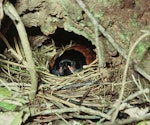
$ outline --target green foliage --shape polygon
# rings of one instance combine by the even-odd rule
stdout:
[[[99,120],[96,124],[97,125],[101,125],[102,124]]]
[[[3,101],[3,99],[8,98],[10,98],[12,94],[11,93],[8,89],[1,87],[0,88],[0,108],[5,111],[14,111],[16,109],[16,105],[12,104],[8,102]]]
[[[148,122],[144,121],[142,121],[137,124],[138,125],[148,125]],[[150,122],[150,121],[149,120],[149,122]]]
[[[3,87],[0,87],[0,98],[5,97],[11,97],[12,94],[11,93],[9,90]]]
[[[135,50],[135,51],[137,58],[137,59],[141,60],[142,59],[144,54],[149,46],[147,43],[148,42],[143,42],[141,41],[137,46]]]
[[[14,111],[16,109],[16,105],[15,105],[5,102],[0,101],[0,108],[5,111]]]
[[[12,123],[10,124],[13,125],[21,125],[22,121],[22,119],[23,111],[20,111],[14,119]]]

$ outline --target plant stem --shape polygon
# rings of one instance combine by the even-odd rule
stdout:
[[[20,17],[15,8],[10,2],[6,2],[4,6],[4,10],[5,14],[9,16],[15,25],[19,35],[23,48],[27,62],[28,66],[27,69],[28,69],[31,76],[31,89],[29,97],[30,100],[34,99],[37,91],[38,82],[36,73],[35,66],[32,56],[32,52],[30,46],[27,35],[24,25],[21,20]]]

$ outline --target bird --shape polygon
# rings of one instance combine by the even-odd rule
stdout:
[[[78,44],[77,44],[65,50],[63,54],[59,56],[59,54],[54,55],[54,57],[52,57],[49,64],[50,66],[50,70],[51,74],[53,74],[59,76],[67,76],[73,74],[74,72],[78,72],[82,70],[84,65],[88,65],[89,64],[95,60],[96,56],[95,52],[90,48],[84,45]]]

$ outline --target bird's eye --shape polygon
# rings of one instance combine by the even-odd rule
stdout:
[[[72,61],[70,66],[75,66],[76,64],[76,62],[74,61]]]
[[[59,65],[60,67],[64,65],[63,62],[60,62]]]

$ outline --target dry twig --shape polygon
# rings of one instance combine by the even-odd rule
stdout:
[[[138,38],[130,50],[128,56],[127,57],[127,61],[125,67],[125,69],[123,75],[122,85],[120,93],[119,98],[116,105],[116,110],[113,115],[112,120],[114,122],[118,114],[120,105],[122,101],[123,96],[125,88],[126,81],[128,68],[129,66],[131,56],[133,51],[140,41],[144,38],[150,35],[150,32],[146,31],[148,32],[146,32],[139,38]]]
[[[98,27],[99,30],[108,40],[119,53],[126,59],[127,57],[125,50],[122,49],[124,48],[121,48],[117,43],[116,45],[115,41],[108,32],[104,29],[102,25],[100,25],[97,21],[92,15],[86,8],[84,4],[81,0],[76,0],[80,6],[85,12],[91,20],[95,27],[95,35],[96,37],[97,35],[96,31],[97,32],[98,32],[97,29]],[[94,38],[96,39],[95,42],[96,40],[96,45],[100,46],[99,45],[98,42],[98,38]],[[102,58],[101,56],[103,55],[99,55],[99,57],[98,55],[99,59],[103,59]],[[102,51],[100,50],[99,49],[103,49],[102,48],[98,48],[98,49],[98,52],[100,52]],[[100,54],[102,53],[99,53]]]
[[[31,76],[31,83],[32,83],[31,87],[31,91],[29,97],[31,99],[33,99],[34,98],[37,91],[37,86],[38,84],[36,72],[34,62],[32,57],[32,53],[28,39],[25,29],[25,28],[16,10],[12,4],[8,2],[6,2],[4,6],[4,10],[5,14],[6,14],[11,18],[15,25],[19,35],[24,51],[27,61],[28,65],[28,69]]]
[[[55,97],[51,95],[48,95],[48,97],[44,96],[46,97],[43,97],[49,100],[52,100],[57,102],[61,102],[61,103],[66,105],[72,108],[67,108],[69,107],[61,109],[50,110],[42,111],[38,113],[34,114],[31,114],[34,116],[39,115],[43,115],[57,113],[61,114],[59,113],[74,112],[80,111],[82,112],[93,115],[101,116],[109,120],[110,120],[110,116],[105,114],[105,113],[99,111],[84,107],[85,106],[78,106],[69,102],[63,100],[59,98]],[[40,96],[39,94],[38,96]]]
[[[148,103],[149,101],[150,103],[150,98],[148,98],[148,96],[144,93],[150,93],[148,92],[150,92],[149,88],[146,88],[146,89],[143,89],[143,87],[140,81],[137,82],[134,76],[132,74],[132,77],[134,81],[134,82],[140,91],[139,90],[139,94],[141,92],[145,97]],[[146,91],[146,90],[147,89],[147,91],[147,92]],[[145,92],[143,91],[145,90]]]
[[[102,67],[100,68],[104,67],[105,61],[104,62],[105,58],[104,60],[104,54],[102,41],[99,42],[99,38],[98,27],[98,22],[96,20],[89,11],[90,10],[86,9],[86,7],[84,3],[80,0],[76,0],[80,7],[83,9],[90,19],[94,26],[95,40],[97,50],[98,58],[99,62],[98,60],[99,64],[99,67]]]
[[[150,118],[150,113],[148,114],[147,114],[143,116],[141,116],[137,118],[131,118],[118,121],[110,122],[105,122],[101,125],[122,125],[126,124],[126,125],[134,122],[138,122],[144,120],[142,121],[147,120],[149,120]]]

